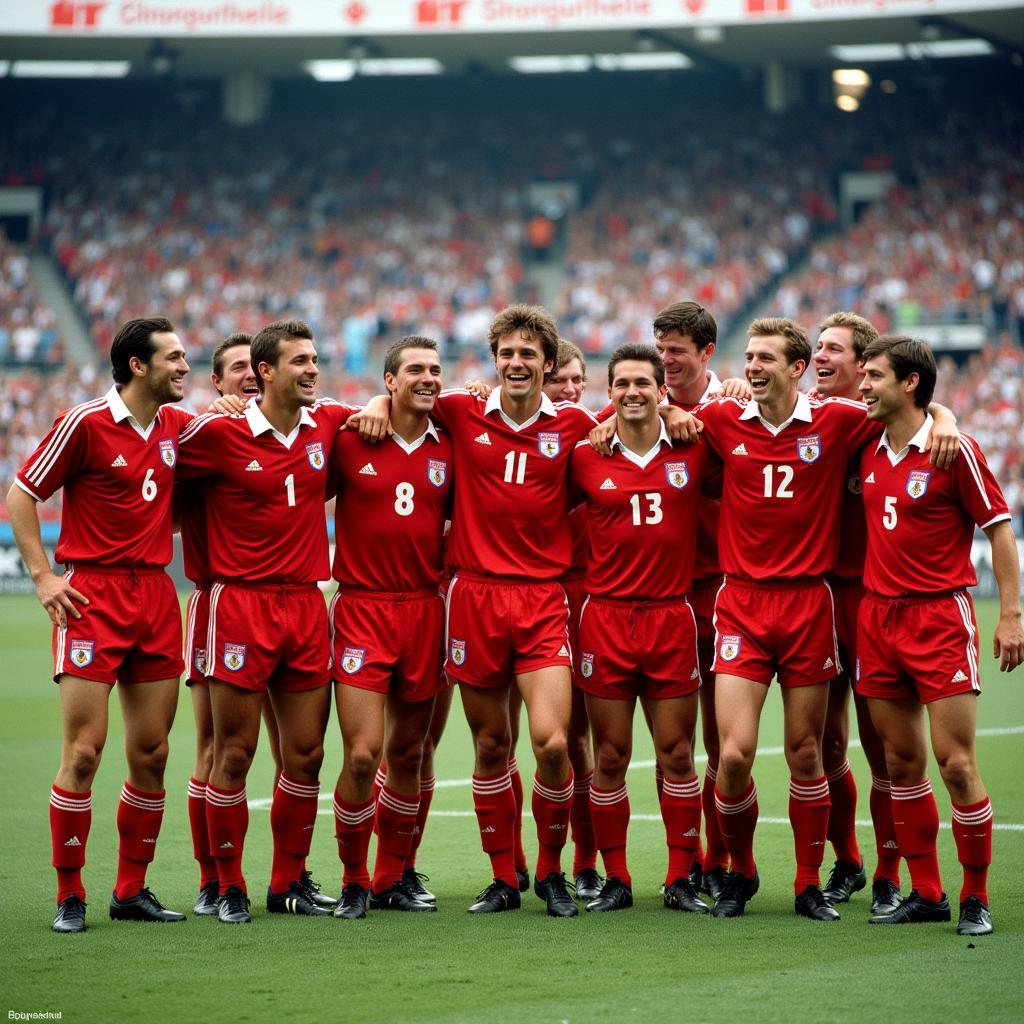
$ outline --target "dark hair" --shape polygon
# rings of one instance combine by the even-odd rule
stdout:
[[[148,365],[156,348],[152,337],[153,333],[174,333],[174,328],[171,322],[163,317],[129,319],[118,329],[111,344],[110,355],[113,379],[118,384],[124,385],[132,380],[130,361],[133,357]]]
[[[846,311],[837,311],[825,318],[819,325],[819,334],[828,328],[837,327],[849,328],[851,332],[853,355],[858,361],[862,359],[865,348],[879,337],[879,332],[867,319],[857,314]]]
[[[937,374],[937,369],[934,354],[927,342],[902,335],[886,335],[880,337],[865,348],[863,355],[864,361],[880,356],[886,356],[897,380],[906,381],[912,373],[918,374],[918,383],[914,392],[914,405],[921,409],[927,409],[933,397]]]
[[[790,365],[800,359],[808,366],[813,355],[806,330],[790,318],[778,317],[764,317],[753,320],[748,329],[748,335],[752,337],[782,336],[785,340],[784,353]]]
[[[243,332],[236,332],[223,339],[214,350],[212,356],[212,371],[218,377],[223,376],[223,362],[227,351],[234,347],[242,345],[251,346],[252,336]]]
[[[667,332],[676,331],[681,335],[690,337],[698,350],[703,351],[708,345],[717,343],[717,324],[711,313],[704,307],[693,301],[682,301],[668,305],[658,313],[652,325],[655,338],[660,340]]]
[[[513,333],[524,332],[541,345],[545,362],[555,363],[557,358],[559,336],[556,322],[543,307],[518,304],[506,308],[497,315],[489,329],[489,343],[492,357],[496,357],[498,344],[501,339]]]
[[[386,353],[384,363],[384,373],[394,375],[398,374],[402,361],[402,353],[410,349],[428,349],[438,353],[438,343],[433,339],[423,336],[412,335],[403,337],[389,347]]]
[[[628,343],[617,347],[613,352],[608,363],[608,375],[609,387],[613,386],[614,372],[618,363],[631,360],[649,362],[652,366],[656,382],[659,388],[665,385],[665,373],[664,364],[661,356],[653,345],[633,343]]]
[[[250,360],[260,391],[264,391],[264,384],[257,368],[262,361],[275,367],[280,353],[279,346],[280,341],[292,339],[306,339],[312,341],[313,337],[310,327],[304,320],[279,320],[264,326],[251,341]]]

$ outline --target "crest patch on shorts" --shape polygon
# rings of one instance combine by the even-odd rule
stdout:
[[[322,442],[312,442],[305,445],[308,462],[314,470],[321,470],[325,464],[325,459]]]
[[[683,462],[673,462],[665,464],[666,477],[670,485],[678,489],[684,489],[689,481],[689,477],[687,464],[684,460]]]
[[[201,675],[206,675],[207,660],[205,648],[194,648],[194,667],[196,672]]]
[[[726,635],[721,638],[719,646],[719,655],[723,661],[732,661],[739,655],[741,647],[741,637],[737,635]]]
[[[460,666],[464,663],[466,654],[464,640],[451,639],[449,647],[449,656],[454,665]]]
[[[348,674],[354,674],[362,668],[365,658],[366,649],[350,647],[344,647],[341,659],[341,666],[344,672]]]
[[[560,433],[556,432],[538,432],[537,437],[538,450],[541,454],[550,459],[557,457],[560,451]]]
[[[594,656],[584,651],[580,656],[580,674],[585,679],[589,679],[594,673]]]
[[[821,435],[817,434],[797,438],[797,448],[798,454],[801,460],[809,464],[815,462],[819,457],[821,453]]]
[[[72,640],[70,644],[69,655],[69,659],[77,668],[84,668],[93,662],[94,654],[95,642],[90,640]]]
[[[906,486],[906,492],[911,499],[917,500],[926,493],[930,479],[931,471],[911,471]]]
[[[245,665],[247,647],[243,644],[224,643],[223,664],[231,671],[238,671]]]
[[[429,482],[436,487],[440,487],[444,485],[447,477],[447,464],[446,460],[428,459],[427,472]]]
[[[176,449],[174,439],[159,439],[159,449],[162,461],[169,467],[174,467],[176,463]]]

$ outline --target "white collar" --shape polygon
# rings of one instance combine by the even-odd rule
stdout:
[[[302,426],[316,426],[316,422],[306,406],[301,407],[299,421],[295,428],[286,436],[280,433],[269,421],[263,413],[255,396],[247,402],[244,414],[254,437],[258,437],[264,433],[271,432],[278,441],[286,447],[290,449]]]
[[[141,426],[123,400],[116,385],[110,388],[105,397],[115,422],[119,424],[127,419],[129,424],[144,440],[148,439],[159,418],[159,408],[154,418],[146,429]]]
[[[923,452],[927,443],[928,438],[933,426],[933,419],[930,413],[926,413],[926,417],[920,428],[901,451],[895,452],[890,445],[887,430],[884,430],[876,447],[876,454],[884,448],[892,465],[897,465],[909,452],[910,448],[914,447]]]
[[[435,442],[439,442],[439,437],[435,426],[432,421],[428,417],[426,429],[422,435],[412,442],[407,442],[396,433],[392,433],[391,438],[406,454],[411,454],[419,448],[425,441],[430,436]]]
[[[744,420],[759,419],[763,426],[770,431],[773,435],[777,435],[794,421],[811,422],[813,418],[809,398],[804,392],[798,392],[795,407],[790,417],[780,425],[776,426],[765,420],[760,414],[760,407],[756,401],[750,399],[738,418]]]
[[[538,411],[526,421],[522,423],[517,423],[508,416],[501,407],[501,387],[493,389],[485,403],[485,416],[497,411],[505,423],[512,429],[518,432],[523,430],[535,423],[541,414],[552,417],[558,414],[552,401],[545,393],[541,392],[541,402]]]
[[[709,400],[719,394],[722,390],[722,382],[713,369],[708,369],[708,375],[707,386],[700,400],[701,405]]]
[[[613,451],[617,448],[622,455],[643,470],[660,452],[662,444],[672,447],[672,441],[669,437],[665,428],[663,421],[659,415],[659,436],[653,447],[643,455],[639,455],[626,447],[621,440],[617,431],[613,436],[610,446]]]

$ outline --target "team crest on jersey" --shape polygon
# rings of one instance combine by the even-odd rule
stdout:
[[[194,648],[194,667],[196,672],[200,675],[205,675],[207,663],[206,652],[205,648]]]
[[[741,647],[741,637],[737,635],[726,635],[721,638],[719,649],[719,655],[723,661],[729,662],[733,660],[739,655]]]
[[[320,470],[324,467],[325,459],[322,442],[312,442],[305,445],[307,456],[309,463],[314,470]]]
[[[906,486],[906,492],[912,499],[917,500],[926,493],[931,475],[931,471],[911,471]]]
[[[365,649],[350,647],[345,647],[341,659],[341,668],[348,674],[354,674],[360,670],[363,665],[365,657]]]
[[[429,482],[436,487],[442,487],[446,481],[447,475],[447,462],[443,460],[428,459],[427,472]]]
[[[847,488],[850,493],[854,495],[862,495],[862,484],[860,475],[856,474],[849,477],[847,481]]]
[[[670,485],[678,489],[684,489],[689,481],[689,476],[687,466],[687,462],[681,462],[665,463],[665,471],[667,479]]]
[[[238,671],[245,665],[247,645],[241,644],[224,643],[223,664],[231,671]]]
[[[451,660],[455,665],[460,666],[465,662],[465,640],[451,639],[449,647],[449,656]]]
[[[821,434],[798,437],[797,444],[798,454],[801,460],[809,464],[815,462],[819,457],[821,453]]]
[[[72,640],[70,645],[69,658],[72,663],[79,668],[84,668],[92,663],[94,656],[94,652],[95,642],[87,640]]]
[[[594,657],[593,653],[581,652],[580,674],[585,678],[591,678],[594,668]]]
[[[162,460],[167,466],[173,468],[176,463],[176,449],[173,439],[159,439],[159,449]]]
[[[538,449],[541,454],[550,459],[556,458],[560,451],[560,433],[554,432],[539,432],[537,436]]]

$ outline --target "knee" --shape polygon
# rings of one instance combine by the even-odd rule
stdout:
[[[414,741],[397,747],[388,747],[386,759],[389,770],[407,776],[418,776],[424,761],[422,746]]]
[[[618,779],[625,775],[630,759],[630,750],[625,747],[606,741],[599,744],[597,752],[597,767],[601,774],[607,778]]]
[[[479,730],[474,737],[475,754],[478,766],[486,774],[492,774],[500,771],[507,766],[511,745],[511,739],[508,733],[493,732],[488,730]]]
[[[811,776],[819,775],[822,770],[822,764],[821,749],[814,737],[808,736],[792,743],[787,748],[787,761],[792,774]]]
[[[69,745],[65,752],[63,769],[73,777],[77,785],[81,785],[92,780],[98,769],[103,749],[102,744],[96,744],[84,739],[79,739]]]
[[[713,767],[717,767],[720,754],[720,748],[717,728],[712,725],[710,728],[706,728],[702,730],[702,738],[705,751],[709,764]]]
[[[211,739],[197,746],[195,772],[197,778],[204,779],[209,779],[213,765],[213,741]]]
[[[243,785],[255,752],[254,748],[241,740],[229,740],[222,745],[214,758],[214,762],[220,774],[231,788]]]
[[[884,751],[887,772],[891,781],[895,785],[906,785],[919,782],[925,777],[927,768],[925,759],[917,750],[906,750],[898,748],[886,747]]]
[[[844,730],[837,730],[827,729],[824,736],[822,746],[822,761],[827,771],[840,767],[846,757],[848,746],[847,737]]]
[[[581,735],[573,734],[568,740],[568,755],[575,773],[584,773],[590,770],[592,765],[592,757],[589,730]]]
[[[160,740],[141,744],[130,742],[127,753],[127,758],[130,766],[136,770],[141,769],[156,775],[162,775],[165,769],[169,751],[168,739],[164,738]]]
[[[371,783],[376,773],[381,757],[381,749],[375,745],[360,743],[353,746],[351,750],[346,752],[346,768],[353,781],[358,784]]]
[[[936,758],[944,784],[954,794],[971,789],[977,778],[977,769],[973,759],[967,751],[957,750]]]
[[[562,729],[553,733],[534,738],[533,747],[536,761],[539,769],[545,768],[556,771],[560,766],[565,765],[568,759],[568,743],[566,734]]]
[[[658,752],[658,762],[666,773],[674,777],[687,778],[694,773],[694,768],[692,747],[689,741],[685,738],[668,748]]]
[[[753,763],[753,752],[741,744],[730,741],[722,743],[719,752],[718,767],[719,775],[733,776],[748,773]]]

